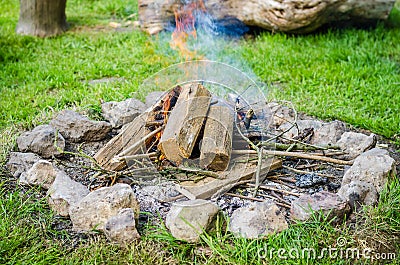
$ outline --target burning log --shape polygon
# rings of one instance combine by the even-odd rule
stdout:
[[[194,84],[190,84],[182,87],[182,90],[174,108],[171,113],[157,148],[165,155],[168,160],[177,164],[180,164],[184,158],[189,158],[191,155],[201,129],[208,111],[211,99],[211,95],[209,91],[200,84],[196,83]]]
[[[291,0],[287,1],[277,0],[254,0],[244,1],[232,0],[220,1],[212,0],[206,1],[197,0],[188,2],[189,4],[198,3],[198,10],[202,11],[206,9],[214,19],[222,21],[231,18],[238,20],[249,26],[255,26],[273,31],[277,31],[297,33],[308,33],[313,31],[325,24],[335,22],[341,22],[361,24],[367,25],[374,21],[387,19],[390,12],[396,0],[379,1],[371,0],[356,1],[350,0],[335,0],[331,1],[313,0],[303,0],[299,1]],[[139,0],[139,18],[142,28],[147,32],[151,34],[155,34],[166,28],[170,23],[174,21],[177,11],[182,9],[183,4],[188,1],[168,0],[157,0],[153,1],[147,0]]]
[[[200,163],[201,167],[217,170],[225,170],[229,164],[232,147],[232,142],[233,124],[234,120],[233,117],[234,113],[228,107],[222,106],[211,106],[206,120],[204,133],[201,146]]]

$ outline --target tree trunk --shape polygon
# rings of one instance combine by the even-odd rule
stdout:
[[[41,37],[45,37],[57,35],[63,33],[67,29],[66,14],[65,16],[66,0],[20,0],[20,15],[16,30],[16,34],[35,36]]]
[[[330,1],[318,0],[250,0],[245,1],[237,0],[227,0],[223,1],[211,0],[204,0],[205,9],[216,19],[235,18],[250,26],[255,26],[269,30],[296,33],[307,33],[313,31],[323,25],[328,23],[345,22],[350,22],[367,25],[373,21],[387,19],[387,18],[396,0],[334,0]],[[144,30],[151,34],[156,33],[164,29],[169,25],[174,22],[174,12],[182,8],[182,1],[178,0],[139,0],[139,19]],[[201,0],[196,0],[200,3]]]

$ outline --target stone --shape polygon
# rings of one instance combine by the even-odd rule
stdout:
[[[6,164],[6,167],[14,177],[18,177],[23,173],[29,170],[33,165],[33,164],[41,159],[39,156],[33,153],[11,152],[10,157]]]
[[[111,129],[111,125],[104,121],[93,121],[86,117],[74,111],[70,110],[63,110],[49,123],[55,128],[68,140],[72,142],[95,141],[99,141],[105,138]]]
[[[308,173],[310,174],[301,174],[296,177],[296,181],[295,184],[297,187],[304,188],[309,188],[318,185],[325,184],[329,181],[328,180],[326,177],[322,177],[318,175],[313,173]]]
[[[145,100],[145,104],[146,108],[147,109],[151,107],[161,99],[162,97],[166,92],[164,91],[153,91],[155,92],[151,92],[146,96]]]
[[[352,209],[356,208],[360,205],[373,205],[377,204],[379,196],[375,188],[372,184],[356,180],[354,180],[349,183],[341,186],[337,194],[342,198],[348,202]]]
[[[319,128],[314,131],[314,135],[311,139],[311,144],[323,146],[331,145],[335,145],[345,131],[346,127],[344,123],[340,121],[332,121],[334,122],[325,123]]]
[[[376,145],[376,137],[373,133],[369,136],[366,135],[361,133],[351,132],[345,132],[341,137],[337,143],[338,146],[346,153],[345,158],[348,159],[353,159],[360,155],[362,153],[372,148]]]
[[[153,198],[156,198],[161,201],[167,201],[172,198],[177,196],[180,194],[176,189],[176,184],[173,182],[163,182],[165,183],[160,183],[156,185],[148,185],[144,186],[141,188],[141,192]]]
[[[214,204],[206,200],[198,199],[186,201],[178,202],[172,205],[172,206],[166,217],[166,226],[170,231],[173,236],[177,239],[182,240],[189,242],[198,242],[203,231],[208,231],[213,228],[213,222],[219,211],[219,208]]]
[[[17,138],[17,144],[20,151],[25,152],[32,152],[38,154],[44,158],[49,158],[53,156],[58,156],[62,154],[61,150],[63,151],[65,147],[65,141],[62,135],[56,131],[52,126],[48,125],[41,125],[36,127],[31,131],[25,132]],[[56,139],[56,134],[58,135]],[[57,147],[60,149],[58,151]],[[56,142],[57,148],[55,145]]]
[[[76,204],[71,205],[69,213],[75,231],[88,231],[94,229],[103,231],[105,227],[105,224],[110,217],[117,215],[120,210],[126,208],[131,208],[135,212],[135,216],[138,216],[139,212],[139,205],[133,192],[131,187],[126,184],[118,183],[113,186],[100,188],[90,193]]]
[[[138,116],[145,111],[146,107],[144,103],[136,99],[131,98],[120,102],[106,102],[102,104],[102,114],[105,119],[109,121],[112,127],[117,128],[121,126],[130,122]]]
[[[229,231],[238,236],[251,239],[262,238],[275,233],[278,233],[288,228],[288,224],[284,216],[276,204],[272,202],[267,201],[265,202],[258,202],[251,204],[247,207],[240,208],[235,210],[232,214],[229,225]]]
[[[130,208],[125,208],[120,210],[116,215],[109,218],[106,222],[104,232],[107,237],[110,241],[115,242],[123,246],[125,246],[130,243],[140,238],[140,236],[136,228],[136,220],[138,218],[135,214],[134,210]]]
[[[389,177],[396,177],[396,163],[394,159],[389,156],[387,151],[383,149],[378,148],[374,148],[362,154],[356,158],[353,164],[345,173],[342,182],[342,186],[346,185],[355,180],[371,184],[375,188],[378,193],[380,193],[387,183]]]
[[[57,214],[63,216],[68,216],[70,206],[75,204],[85,197],[89,192],[88,188],[80,183],[73,180],[63,171],[59,170],[53,183],[49,189],[47,193],[47,200],[51,209]]]
[[[271,112],[273,118],[272,119],[272,123],[275,127],[279,127],[280,126],[284,123],[288,121],[289,121],[293,122],[295,118],[295,114],[294,110],[286,106],[279,104],[275,102],[271,102],[266,106],[268,106]]]
[[[322,127],[323,123],[321,121],[313,120],[298,120],[297,123],[297,127],[295,126],[289,130],[290,127],[292,127],[292,124],[288,122],[283,123],[278,129],[278,133],[288,130],[288,131],[283,134],[284,137],[293,139],[292,138],[296,137],[300,134],[306,129],[313,128],[314,132],[321,127]]]
[[[21,184],[37,186],[40,186],[48,190],[53,183],[56,177],[57,173],[57,168],[53,166],[53,164],[52,163],[45,160],[40,160],[36,162],[35,162],[31,168],[25,173],[22,173],[20,177],[19,182]]]
[[[304,194],[292,202],[290,211],[291,215],[291,219],[296,220],[302,221],[306,221],[310,219],[314,212],[321,211],[324,216],[331,219],[337,217],[336,221],[342,220],[343,216],[350,211],[350,207],[347,202],[347,201],[343,199],[337,194],[325,191],[322,191],[317,193],[311,194]]]

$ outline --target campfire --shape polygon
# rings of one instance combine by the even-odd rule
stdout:
[[[40,185],[47,189],[49,205],[58,215],[70,217],[74,230],[87,231],[98,227],[113,241],[123,243],[138,239],[135,220],[144,218],[140,211],[164,218],[166,225],[174,237],[192,242],[199,240],[199,231],[205,231],[213,225],[212,220],[220,210],[230,217],[229,231],[244,237],[257,238],[287,229],[289,222],[310,220],[313,211],[322,211],[324,215],[338,221],[361,204],[375,204],[389,177],[396,174],[395,163],[386,150],[375,148],[376,136],[347,131],[341,121],[322,122],[298,113],[290,102],[267,102],[257,86],[234,68],[218,64],[182,64],[167,69],[147,81],[143,87],[159,88],[164,85],[171,88],[144,111],[144,104],[138,100],[104,103],[103,115],[110,123],[103,121],[93,121],[82,115],[70,110],[61,111],[48,125],[41,125],[19,137],[17,141],[20,152],[13,152],[7,165],[12,173],[19,178],[19,184]],[[129,120],[122,109],[131,110],[132,103],[137,106],[143,104],[141,111],[130,114]],[[185,75],[180,81],[173,73],[182,74],[182,69],[194,76]],[[202,224],[196,229],[182,221],[186,219],[190,224]],[[36,153],[47,159],[43,161]],[[56,143],[52,140],[58,134]]]
[[[125,127],[119,135],[115,137],[93,156],[102,168],[106,170],[118,172],[122,170],[123,174],[138,177],[158,174],[172,177],[180,181],[179,186],[180,192],[190,199],[205,199],[222,195],[239,182],[253,178],[259,183],[268,171],[281,167],[281,160],[266,156],[261,156],[257,159],[253,159],[258,154],[251,151],[250,147],[261,143],[266,134],[261,129],[268,118],[266,109],[253,109],[244,102],[240,95],[230,94],[231,100],[224,99],[213,95],[203,84],[194,82],[182,85],[178,85],[164,95],[156,104]]]

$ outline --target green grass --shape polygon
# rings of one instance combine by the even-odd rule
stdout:
[[[349,29],[345,30],[332,30],[302,37],[292,37],[279,34],[275,35],[263,34],[257,38],[255,42],[244,45],[244,54],[257,74],[264,80],[270,83],[279,83],[279,88],[273,89],[273,96],[284,99],[291,100],[303,111],[327,119],[340,119],[356,125],[390,137],[400,132],[400,122],[398,113],[400,100],[400,45],[397,40],[400,36],[400,29],[388,29],[381,23],[377,28],[366,30]],[[254,58],[257,53],[263,53],[265,56]]]
[[[86,109],[98,109],[100,99],[109,100],[118,100],[135,95],[140,98],[148,91],[137,91],[139,84],[147,77],[164,67],[182,60],[168,49],[167,41],[161,43],[137,30],[126,32],[116,32],[111,29],[97,31],[95,25],[100,25],[104,28],[111,21],[124,21],[132,14],[136,14],[137,8],[133,1],[82,1],[72,0],[68,2],[67,15],[72,29],[62,36],[46,39],[16,36],[14,32],[18,17],[18,0],[8,0],[1,3],[0,28],[0,126],[5,127],[17,124],[30,128],[42,111],[75,106]],[[366,30],[351,29],[337,30],[327,30],[304,36],[290,36],[283,34],[260,33],[255,40],[235,42],[236,47],[225,45],[219,54],[223,60],[249,66],[248,72],[252,71],[264,82],[271,85],[270,96],[292,100],[300,110],[327,119],[341,119],[353,125],[365,128],[388,137],[393,137],[400,133],[400,117],[397,113],[399,109],[400,97],[400,44],[400,29],[388,23]],[[88,86],[85,81],[104,77],[123,77],[127,81],[109,85]],[[395,25],[399,20],[399,11],[394,11],[390,22]]]
[[[78,240],[64,231],[58,231],[53,228],[54,218],[45,201],[37,191],[31,191],[27,194],[17,189],[11,192],[6,187],[4,183],[0,190],[0,211],[1,215],[0,232],[0,264],[7,264],[132,264],[277,264],[343,264],[358,263],[363,264],[367,260],[359,260],[340,258],[342,248],[337,246],[337,238],[342,237],[348,241],[344,248],[357,248],[361,250],[368,248],[385,253],[396,253],[399,259],[400,206],[399,208],[400,188],[399,180],[395,180],[385,190],[376,208],[366,207],[359,215],[366,223],[360,221],[361,227],[354,230],[345,226],[334,227],[329,220],[315,216],[313,220],[306,223],[293,224],[290,228],[279,234],[263,240],[253,240],[237,238],[226,232],[227,220],[221,217],[217,223],[217,229],[209,234],[204,234],[199,244],[190,244],[174,239],[163,226],[148,226],[141,228],[142,236],[141,241],[124,248],[109,244],[102,235],[92,235],[85,239]],[[318,254],[324,253],[324,249],[338,248],[332,250],[331,257],[326,253],[319,259]],[[284,249],[288,252],[282,253],[280,249]],[[312,250],[317,254],[314,258]],[[390,244],[385,247],[382,243]],[[303,249],[308,249],[302,254]]]
[[[169,36],[151,37],[137,30],[118,32],[107,26],[110,21],[122,22],[137,19],[137,1],[123,0],[112,1],[102,0],[67,0],[67,15],[71,30],[60,36],[46,39],[18,36],[14,32],[18,17],[19,5],[17,0],[0,0],[0,165],[4,164],[7,152],[15,148],[15,138],[21,131],[48,121],[55,111],[66,108],[75,108],[86,111],[94,117],[98,117],[100,101],[119,100],[134,96],[143,99],[148,92],[138,89],[143,80],[165,67],[182,60],[168,45]],[[264,32],[252,39],[218,43],[220,48],[209,58],[241,66],[249,74],[253,73],[263,82],[269,85],[268,96],[293,101],[299,110],[326,119],[340,119],[354,126],[367,129],[399,142],[400,126],[400,12],[399,1],[388,22],[369,29],[328,29],[304,36],[294,36]],[[351,246],[366,246],[383,251],[399,251],[399,213],[400,183],[395,179],[381,197],[378,207],[364,209],[359,215],[359,227],[350,230],[346,225],[334,226],[328,220],[316,221],[291,226],[287,231],[264,240],[250,240],[238,239],[225,232],[225,224],[221,221],[218,231],[203,237],[199,245],[184,243],[173,239],[163,227],[143,228],[141,241],[126,248],[110,245],[102,236],[91,238],[72,247],[74,239],[68,233],[55,230],[52,225],[54,218],[43,199],[33,190],[27,194],[19,190],[10,190],[7,185],[0,186],[0,264],[74,264],[78,263],[87,264],[188,264],[196,262],[200,264],[312,264],[348,264],[354,262],[347,260],[282,260],[275,256],[270,260],[260,259],[257,254],[260,248],[291,249],[333,247],[338,236],[345,236]],[[89,85],[88,81],[107,77],[124,78],[118,82]],[[2,179],[9,177],[1,171]]]

